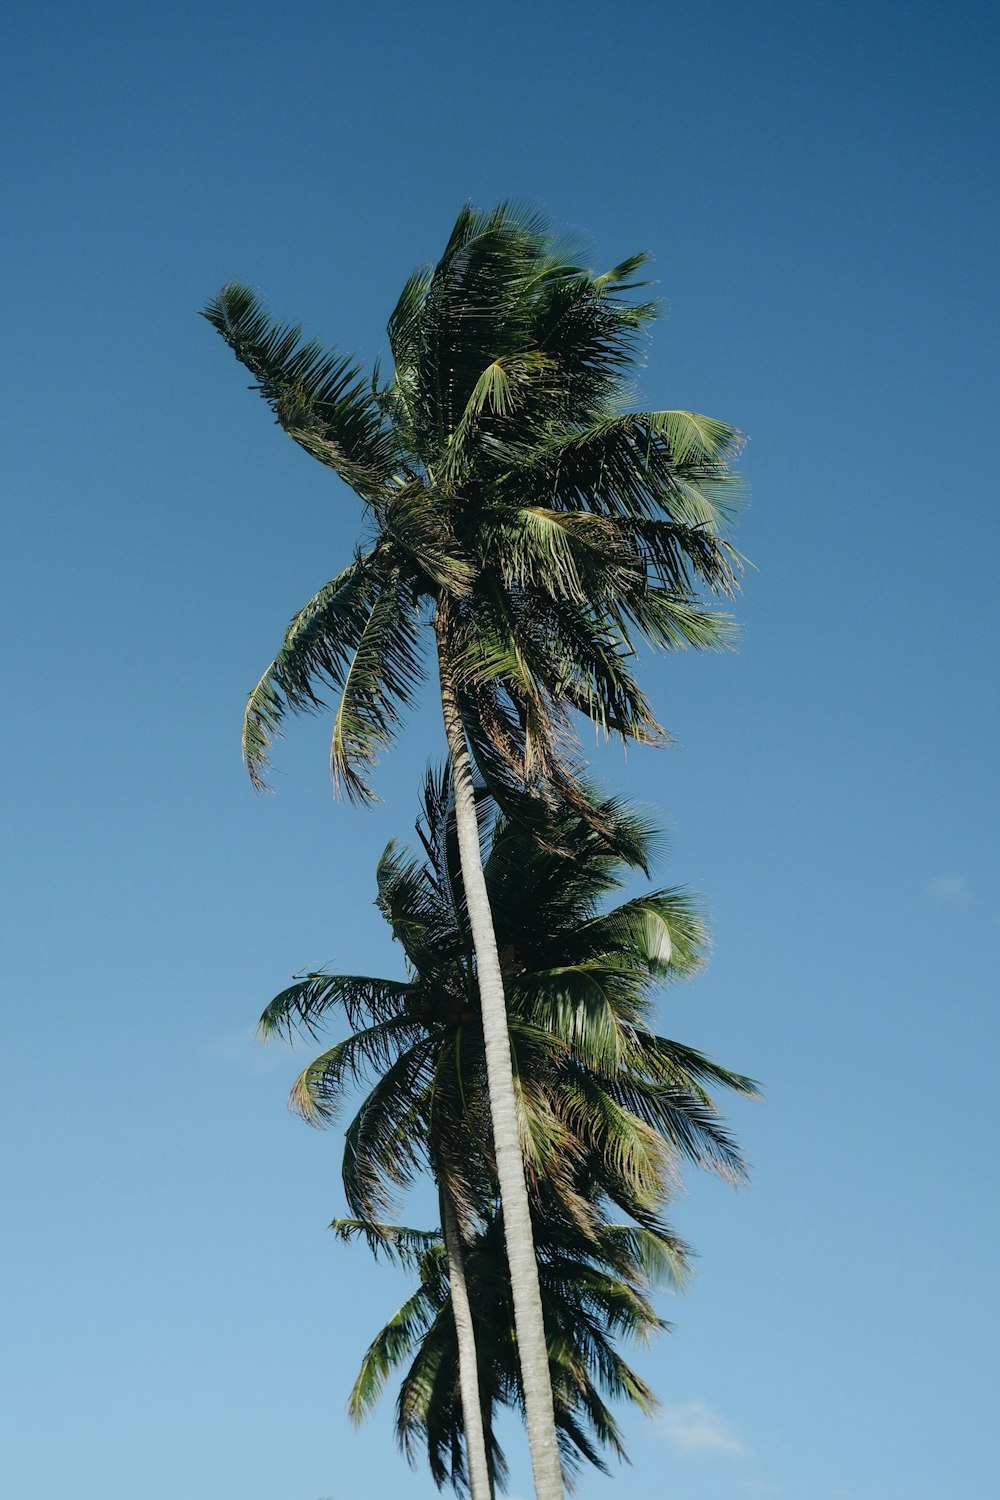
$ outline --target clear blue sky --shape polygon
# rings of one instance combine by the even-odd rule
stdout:
[[[345,561],[359,522],[353,498],[278,433],[242,372],[195,310],[229,277],[250,281],[279,315],[370,359],[385,350],[384,319],[408,270],[436,254],[461,203],[519,196],[587,239],[597,268],[649,247],[667,306],[641,379],[645,404],[699,408],[745,428],[752,495],[738,538],[756,564],[738,608],[746,633],[736,655],[646,662],[649,691],[678,741],[671,753],[596,756],[599,774],[660,809],[674,836],[666,874],[709,895],[718,951],[703,979],[664,998],[662,1028],[765,1080],[768,1100],[732,1115],[756,1170],[751,1191],[692,1181],[673,1218],[702,1254],[694,1290],[667,1308],[677,1332],[640,1361],[667,1406],[658,1424],[627,1421],[634,1468],[582,1481],[581,1499],[945,1500],[990,1494],[995,1483],[997,946],[995,581],[997,384],[996,15],[986,4],[726,3],[604,5],[186,4],[20,5],[8,15],[3,53],[3,609],[8,701],[4,812],[3,1284],[8,1300],[0,1487],[15,1500],[382,1500],[435,1493],[393,1453],[388,1404],[358,1436],[342,1409],[362,1349],[401,1287],[323,1229],[340,1205],[337,1144],[284,1114],[294,1060],[249,1042],[258,1011],[294,970],[319,963],[390,973],[399,962],[371,906],[373,860],[388,837],[409,833],[420,769],[441,748],[434,714],[419,714],[379,778],[385,802],[369,815],[332,803],[321,724],[296,723],[278,755],[277,797],[256,799],[238,761],[241,705],[294,609]],[[529,1495],[519,1449],[512,1493]]]

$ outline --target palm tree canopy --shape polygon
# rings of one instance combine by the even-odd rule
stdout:
[[[648,1413],[657,1409],[653,1392],[620,1355],[615,1344],[623,1338],[645,1342],[669,1326],[657,1315],[650,1296],[659,1285],[680,1286],[687,1272],[686,1248],[669,1232],[608,1223],[586,1241],[558,1218],[539,1215],[537,1248],[561,1459],[567,1479],[586,1461],[607,1472],[601,1449],[623,1459],[627,1457],[609,1400],[626,1400]],[[375,1337],[365,1355],[347,1407],[356,1423],[368,1416],[392,1375],[403,1373],[394,1417],[397,1439],[412,1463],[423,1449],[436,1483],[464,1491],[467,1481],[462,1409],[458,1386],[456,1334],[444,1248],[439,1231],[421,1231],[342,1218],[331,1226],[343,1241],[364,1237],[372,1250],[416,1273],[418,1285]],[[475,1311],[480,1390],[492,1478],[503,1489],[508,1467],[495,1433],[494,1418],[498,1408],[524,1406],[512,1315],[509,1279],[499,1215],[494,1211],[464,1249],[465,1273]]]
[[[597,800],[602,824],[613,828],[610,840],[579,815],[555,833],[575,850],[570,857],[482,802],[485,867],[508,997],[511,1046],[522,1117],[522,1141],[529,1187],[553,1195],[566,1222],[590,1231],[606,1199],[640,1223],[654,1229],[681,1157],[736,1180],[746,1171],[740,1153],[719,1118],[709,1089],[715,1084],[752,1095],[754,1082],[649,1029],[653,996],[659,982],[695,972],[708,946],[704,923],[690,895],[672,887],[606,906],[630,868],[647,865],[654,835],[638,815],[616,799]],[[433,1167],[466,1226],[481,1219],[494,1194],[490,1123],[473,949],[465,910],[447,773],[430,773],[419,828],[423,859],[389,844],[378,867],[378,904],[405,952],[406,981],[316,973],[299,980],[272,1000],[259,1023],[265,1035],[315,1032],[340,1009],[353,1031],[306,1066],[293,1088],[292,1106],[315,1124],[331,1121],[353,1085],[364,1080],[371,1088],[347,1129],[343,1178],[352,1214],[377,1222],[393,1210],[395,1189],[407,1185],[426,1162],[433,1139]]]
[[[231,283],[202,311],[248,370],[284,431],[360,495],[370,520],[370,542],[292,619],[279,652],[249,697],[243,744],[251,778],[262,786],[270,745],[289,711],[317,711],[332,691],[337,702],[330,752],[333,778],[352,798],[371,798],[368,770],[395,730],[423,674],[422,627],[433,614],[443,628],[459,684],[463,720],[479,771],[501,802],[526,789],[564,802],[575,786],[566,744],[572,710],[591,718],[605,733],[651,742],[663,734],[631,670],[638,638],[666,648],[720,645],[727,637],[728,619],[705,607],[699,589],[728,593],[735,589],[740,559],[722,533],[739,488],[731,467],[741,436],[724,423],[687,411],[632,411],[630,377],[655,303],[634,298],[643,255],[596,276],[531,213],[505,204],[487,213],[463,209],[438,263],[411,276],[388,322],[393,372],[388,380],[272,321],[249,288]]]

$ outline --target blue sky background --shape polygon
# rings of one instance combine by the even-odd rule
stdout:
[[[673,839],[664,875],[708,894],[718,951],[704,977],[663,997],[661,1028],[764,1080],[767,1102],[730,1111],[756,1172],[748,1192],[691,1179],[673,1219],[701,1253],[693,1291],[665,1308],[677,1331],[639,1361],[666,1404],[657,1423],[625,1418],[634,1468],[582,1479],[581,1500],[624,1492],[638,1500],[943,1500],[992,1492],[996,1386],[996,968],[1000,907],[996,854],[996,98],[997,16],[983,4],[647,4],[221,4],[16,6],[3,47],[3,609],[9,727],[5,772],[4,1289],[8,1299],[0,1488],[18,1500],[345,1500],[435,1493],[394,1454],[388,1405],[357,1435],[342,1410],[361,1352],[403,1284],[324,1232],[340,1205],[337,1136],[313,1133],[283,1110],[295,1060],[249,1040],[256,1014],[293,971],[312,965],[397,973],[399,961],[371,905],[374,860],[387,838],[410,833],[420,771],[441,746],[435,714],[418,713],[378,779],[384,802],[369,815],[332,802],[322,723],[295,723],[278,755],[277,797],[255,798],[238,761],[241,706],[292,613],[348,556],[360,517],[351,495],[279,434],[227,350],[194,312],[229,277],[251,281],[276,314],[369,359],[385,351],[384,320],[409,269],[437,255],[460,204],[523,197],[584,238],[599,269],[648,246],[667,306],[641,379],[644,404],[699,408],[750,433],[744,468],[753,492],[737,538],[750,557],[738,654],[646,662],[645,681],[678,746],[669,753],[594,756],[599,775],[659,809]],[[527,1500],[529,1473],[515,1438],[513,1493]]]

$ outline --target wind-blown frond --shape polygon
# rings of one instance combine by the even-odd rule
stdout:
[[[282,428],[314,457],[331,468],[367,501],[378,501],[400,458],[399,444],[392,427],[387,425],[364,370],[349,357],[326,351],[316,341],[302,343],[300,329],[272,322],[249,286],[230,282],[202,311],[250,373]]]
[[[582,429],[559,432],[548,438],[517,470],[517,487],[524,496],[553,508],[584,509],[625,521],[665,520],[716,532],[737,505],[741,491],[730,464],[743,439],[735,429],[686,412],[659,411],[608,415]],[[699,446],[694,435],[701,430],[704,440]]]
[[[354,1424],[360,1424],[378,1401],[387,1379],[413,1351],[419,1340],[432,1325],[437,1312],[428,1289],[422,1286],[408,1298],[380,1331],[367,1350],[348,1400],[348,1412]]]
[[[393,1210],[393,1188],[405,1187],[426,1158],[427,1090],[433,1078],[437,1039],[425,1036],[403,1052],[388,1067],[369,1092],[346,1132],[342,1176],[348,1204],[355,1217],[380,1220]],[[317,1111],[321,1115],[325,1101],[325,1081],[321,1073],[316,1083]]]

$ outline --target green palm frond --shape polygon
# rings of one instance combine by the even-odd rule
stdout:
[[[571,510],[585,509],[625,521],[665,520],[716,532],[738,504],[741,489],[730,465],[743,439],[735,428],[684,412],[661,411],[605,415],[585,428],[555,433],[517,470],[516,481],[521,494],[539,497],[536,503]],[[694,442],[699,423],[704,425],[706,440],[701,448]]]
[[[559,1111],[572,1137],[585,1143],[600,1162],[606,1181],[614,1180],[619,1193],[650,1210],[655,1210],[665,1199],[668,1187],[676,1176],[676,1164],[655,1124],[645,1119],[632,1106],[629,1092],[599,1078],[583,1066],[573,1062],[562,1067],[558,1095]]]
[[[432,983],[454,983],[456,968],[470,953],[469,939],[460,926],[454,901],[443,897],[430,871],[391,841],[381,855],[376,872],[377,904],[414,970]]]
[[[384,1255],[389,1261],[411,1270],[418,1270],[425,1264],[428,1253],[432,1252],[440,1258],[443,1245],[440,1229],[429,1231],[353,1218],[337,1218],[329,1226],[339,1240],[346,1244],[363,1237],[374,1256]]]
[[[649,252],[639,252],[627,258],[608,271],[593,278],[593,285],[597,291],[613,290],[618,292],[635,289],[649,283],[636,282],[631,279],[651,258]]]
[[[683,1081],[687,1087],[694,1080],[701,1087],[714,1085],[724,1087],[751,1099],[760,1099],[762,1086],[755,1080],[726,1068],[696,1049],[671,1039],[646,1034],[641,1040],[646,1055],[643,1066],[653,1070],[652,1076],[670,1081]]]
[[[613,954],[624,954],[638,960],[654,978],[689,977],[703,965],[708,951],[708,932],[698,901],[682,889],[670,888],[640,896],[581,924],[573,937],[572,951],[580,957],[601,958]]]
[[[293,1086],[290,1096],[290,1107],[311,1124],[324,1125],[331,1122],[343,1101],[347,1089],[373,1075],[379,1076],[380,1085],[399,1071],[408,1078],[426,1066],[425,1028],[420,1021],[405,1015],[399,1015],[354,1033],[321,1054],[303,1069]]]
[[[718,1109],[702,1090],[685,1088],[673,1083],[653,1083],[628,1076],[607,1082],[607,1092],[631,1119],[640,1120],[679,1157],[686,1159],[698,1167],[715,1172],[731,1183],[737,1184],[746,1180],[748,1173],[747,1165],[729,1131],[718,1119]],[[643,1201],[641,1194],[636,1193],[636,1201]]]
[[[387,1379],[411,1353],[432,1325],[437,1312],[428,1290],[423,1285],[406,1300],[380,1331],[367,1350],[348,1400],[348,1413],[356,1425],[361,1423],[377,1403]]]
[[[495,464],[519,451],[516,442],[518,427],[512,419],[522,415],[530,401],[544,404],[557,384],[555,360],[538,350],[525,349],[498,356],[486,365],[473,386],[464,410],[449,438],[438,476],[449,485],[456,485],[467,475],[475,472],[474,466],[485,450]]]
[[[537,505],[494,508],[484,533],[484,546],[508,587],[529,588],[580,603],[590,603],[629,591],[645,582],[645,560],[630,550],[628,538],[610,517],[595,515],[588,511],[568,511]]]
[[[683,1291],[691,1276],[690,1250],[684,1243],[669,1231],[629,1224],[610,1224],[602,1227],[600,1234],[601,1252],[621,1275],[623,1266],[639,1269],[652,1289],[662,1284],[674,1291]]]
[[[646,744],[663,744],[667,738],[634,676],[631,659],[633,655],[626,636],[589,611],[573,608],[567,601],[536,590],[525,590],[520,602],[522,654],[536,681],[540,680],[554,707],[549,712],[555,718],[557,704],[565,703],[590,720],[601,734]]]
[[[346,1131],[342,1177],[348,1204],[354,1216],[381,1221],[393,1208],[393,1189],[406,1187],[426,1158],[427,1091],[433,1080],[437,1040],[424,1037],[402,1052],[375,1083]],[[317,1081],[316,1113],[326,1119],[323,1075]]]
[[[282,1036],[290,1040],[297,1029],[315,1037],[331,1010],[339,1006],[351,1027],[385,1022],[398,1015],[408,997],[414,995],[414,985],[365,976],[314,973],[306,976],[280,992],[265,1009],[258,1023],[258,1033],[265,1039]]]
[[[380,519],[385,535],[390,536],[412,565],[411,587],[419,577],[426,580],[428,595],[434,588],[458,597],[468,596],[475,580],[476,568],[472,560],[465,555],[446,511],[419,482],[412,481],[397,490],[381,508]]]
[[[273,322],[248,286],[230,282],[201,312],[222,336],[242,364],[250,371],[281,427],[312,455],[334,471],[369,502],[379,500],[399,460],[399,443],[393,430],[386,422],[363,369],[350,358],[326,351],[316,342],[302,343],[300,329]]]
[[[243,754],[254,785],[262,789],[271,744],[288,710],[314,712],[324,707],[323,691],[342,688],[352,655],[356,651],[375,606],[393,581],[384,552],[377,548],[357,558],[323,588],[293,618],[286,631],[282,648],[249,696],[244,718]]]
[[[608,608],[609,615],[626,631],[632,623],[650,645],[662,650],[681,651],[691,648],[699,650],[718,650],[732,647],[739,636],[739,629],[729,614],[709,608],[701,599],[673,589],[651,586],[644,592],[624,602],[613,601]]]
[[[541,282],[535,326],[539,347],[557,359],[565,388],[565,425],[582,425],[592,414],[620,408],[626,396],[625,374],[635,362],[643,329],[658,311],[655,302],[636,303],[622,300],[621,294],[629,289],[628,274],[620,278],[614,271],[596,279],[577,265],[552,265]]]
[[[414,394],[410,408],[411,432],[418,454],[431,461],[446,449],[485,369],[500,357],[520,352],[525,343],[528,326],[527,308],[520,292],[527,272],[541,247],[541,225],[506,204],[489,213],[462,212],[441,258],[417,298],[411,293],[408,309],[406,347],[409,360],[403,367],[403,379]]]
[[[622,1060],[623,1040],[619,1014],[606,985],[607,973],[598,967],[581,965],[540,971],[512,978],[509,986],[508,1001],[513,1014],[560,1039],[573,1056],[588,1066],[604,1072],[615,1070]]]
[[[376,797],[363,773],[393,741],[402,708],[408,706],[423,674],[419,615],[402,575],[397,571],[389,576],[365,623],[344,673],[340,700],[334,719],[330,750],[330,767],[335,787],[343,788],[351,801],[370,802]]]

